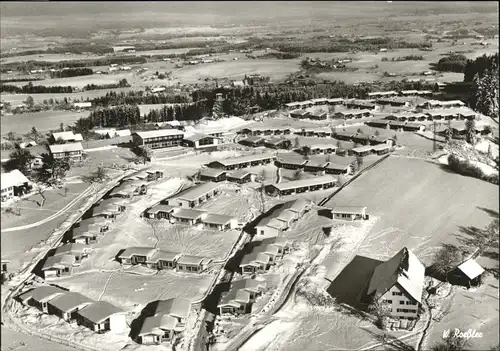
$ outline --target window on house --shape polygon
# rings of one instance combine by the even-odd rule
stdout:
[[[393,292],[392,295],[395,296],[402,296],[404,295],[400,292]]]
[[[415,305],[418,303],[414,301],[407,301],[406,304],[409,305]]]
[[[405,301],[400,301],[400,305],[404,305],[405,303]]]
[[[384,300],[383,302],[390,304],[392,304],[392,300]]]

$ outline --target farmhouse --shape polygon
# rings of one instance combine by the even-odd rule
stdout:
[[[366,213],[366,207],[352,206],[336,206],[331,209],[332,218],[336,219],[349,220],[360,220],[358,219],[365,220],[370,218]]]
[[[184,133],[176,129],[159,129],[161,130],[133,132],[132,136],[133,142],[136,146],[144,146],[153,149],[172,147],[180,145],[184,137]]]
[[[205,168],[201,170],[200,171],[198,176],[200,181],[205,181],[218,182],[226,180],[226,171],[215,169]]]
[[[45,313],[48,313],[48,307],[47,302],[53,298],[62,294],[66,293],[66,291],[54,286],[41,286],[30,290],[19,295],[18,298],[23,304],[33,306]]]
[[[73,264],[75,266],[80,265],[83,258],[88,256],[90,249],[89,247],[83,244],[77,243],[69,243],[61,246],[56,249],[53,256],[65,255],[69,255],[74,256],[75,260]]]
[[[377,301],[383,305],[391,317],[412,320],[418,316],[418,309],[421,302],[424,279],[425,267],[415,255],[405,247],[389,260],[376,267],[368,284],[367,295],[372,301]]]
[[[260,281],[252,279],[243,279],[231,283],[230,289],[227,293],[223,294],[217,307],[219,308],[220,315],[227,314],[244,314],[250,312],[252,303],[255,302],[256,298],[261,295],[268,285],[265,281]]]
[[[254,182],[256,178],[256,174],[252,172],[244,170],[237,170],[227,174],[227,180],[233,182],[240,184],[251,182]]]
[[[211,182],[207,182],[194,187],[192,187],[178,194],[171,198],[164,200],[164,204],[172,206],[178,206],[185,209],[189,209],[199,205],[204,202],[211,198],[220,193],[220,185]]]
[[[312,205],[310,201],[303,199],[299,199],[291,201],[276,206],[270,211],[266,215],[255,227],[257,235],[273,236],[277,236],[287,229],[296,221],[300,219],[303,215],[311,209]]]
[[[155,252],[155,248],[143,247],[131,247],[126,249],[121,253],[117,257],[118,261],[123,265],[129,265],[146,264],[152,257]]]
[[[318,177],[312,179],[308,179],[292,181],[281,183],[276,184],[268,185],[265,189],[268,195],[272,196],[287,195],[332,188],[337,183],[337,179],[328,174],[324,176]]]
[[[296,118],[301,119],[309,118],[310,114],[310,112],[300,109],[299,110],[295,110],[290,112],[289,116],[292,118]]]
[[[75,263],[75,256],[71,255],[67,255],[63,254],[64,255],[51,256],[47,258],[42,268],[43,278],[48,279],[63,276],[71,276],[73,267]]]
[[[207,268],[207,265],[213,260],[206,258],[197,256],[189,255],[184,255],[178,259],[176,266],[178,271],[183,272],[196,272],[198,273]]]
[[[29,183],[29,180],[17,169],[12,171],[1,174],[1,178],[0,182],[1,188],[1,202],[6,201],[16,196],[21,196],[29,192],[32,188]]]
[[[71,131],[66,131],[68,132],[60,132],[52,133],[51,137],[49,139],[51,143],[55,143],[56,141],[61,140],[65,142],[75,143],[76,142],[83,141],[83,138],[81,134],[75,134]]]
[[[83,148],[81,142],[76,142],[78,143],[58,144],[49,145],[49,149],[50,153],[54,159],[68,158],[74,161],[81,161],[83,157]]]
[[[355,155],[356,156],[361,156],[361,157],[369,155],[372,153],[372,149],[373,147],[368,145],[364,145],[364,146],[357,147],[350,150],[351,154]]]
[[[240,140],[239,143],[245,146],[254,147],[256,147],[263,146],[266,139],[258,136],[253,136],[245,139]]]
[[[117,202],[116,199],[105,199],[92,209],[93,217],[103,217],[107,219],[116,219],[117,216],[125,212],[126,208],[125,206]]]
[[[192,135],[183,139],[182,145],[188,147],[192,147],[196,149],[205,147],[214,146],[218,145],[219,141],[219,139],[208,135],[202,134],[194,134]]]
[[[182,298],[174,298],[166,300],[158,301],[152,315],[145,318],[138,334],[138,342],[145,345],[152,344],[160,344],[163,342],[169,341],[177,334],[178,334],[184,330],[186,321],[189,316],[191,309],[191,303],[189,300]]]
[[[480,283],[480,277],[485,271],[475,260],[471,258],[462,263],[447,273],[447,281],[451,283],[451,284],[465,286],[468,288],[478,286]]]
[[[103,301],[98,301],[79,310],[76,314],[76,318],[77,322],[95,332],[101,333],[109,331],[120,333],[127,329],[126,316],[125,311],[110,304],[110,303]]]
[[[292,144],[291,140],[285,139],[272,138],[264,141],[264,146],[274,149],[290,149],[292,145]]]
[[[266,153],[261,153],[263,154],[258,154],[238,157],[215,161],[208,164],[209,167],[213,168],[217,168],[227,170],[232,170],[249,167],[263,165],[271,163],[275,159],[275,155]]]
[[[87,297],[75,292],[66,292],[66,293],[56,296],[49,301],[48,302],[48,313],[53,314],[64,320],[69,322],[78,318],[77,312],[87,306],[92,304],[94,302]]]

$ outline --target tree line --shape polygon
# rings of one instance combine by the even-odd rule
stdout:
[[[14,85],[4,84],[0,84],[0,92],[11,93],[25,94],[42,93],[72,93],[74,89],[70,86],[53,86],[33,85],[30,81],[28,84],[21,87]]]
[[[90,68],[67,68],[69,69],[64,69],[55,71],[51,71],[50,74],[51,78],[63,78],[79,76],[91,75],[95,72]]]
[[[464,82],[472,82],[476,74],[481,78],[486,71],[492,68],[494,64],[498,65],[499,60],[498,53],[496,53],[492,55],[484,55],[473,60],[467,60],[464,70]]]
[[[56,69],[61,69],[66,67],[71,68],[76,68],[100,66],[108,66],[112,64],[122,65],[125,64],[142,64],[147,62],[146,57],[136,56],[118,56],[116,57],[112,57],[95,59],[85,60],[70,60],[57,62],[43,61],[30,61],[23,63],[16,62],[4,64],[2,66],[2,72],[15,69],[24,71],[28,71],[39,68]]]
[[[121,88],[126,87],[130,87],[130,85],[127,81],[126,79],[121,79],[118,83],[110,84],[103,84],[99,85],[93,84],[88,84],[83,87],[83,90],[86,91],[92,90],[107,89]]]
[[[451,54],[451,55],[444,57],[439,60],[435,66],[435,70],[446,72],[450,72],[463,73],[467,62],[467,58],[461,54]]]
[[[158,94],[148,94],[147,92],[141,91],[115,92],[112,91],[103,96],[92,99],[93,106],[125,105],[148,104],[160,104],[183,103],[187,103],[191,102],[189,96],[184,95],[164,93]]]

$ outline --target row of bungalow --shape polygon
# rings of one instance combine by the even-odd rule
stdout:
[[[423,113],[413,113],[409,112],[401,113],[397,113],[391,114],[385,117],[386,120],[391,120],[404,122],[405,121],[424,121],[447,120],[456,120],[475,119],[476,115],[475,115],[474,111],[460,110],[433,110]]]
[[[168,251],[147,247],[131,247],[124,250],[116,256],[121,265],[143,265],[148,267],[148,268],[160,270],[167,269],[175,269],[179,272],[190,272],[198,273],[204,270],[212,260],[208,258],[204,257],[189,255],[185,255]]]
[[[306,111],[301,109],[296,109],[298,110],[294,110],[289,113],[289,117],[296,119],[300,119],[321,120],[326,120],[330,117],[328,113],[323,111],[315,112]]]
[[[365,125],[377,128],[389,129],[399,131],[416,132],[425,130],[425,125],[417,123],[407,122],[394,121],[386,120],[373,120],[364,123],[367,124]]]
[[[230,283],[229,291],[222,294],[217,307],[221,316],[229,314],[233,315],[246,314],[251,312],[252,305],[257,299],[260,296],[266,291],[267,285],[266,281],[251,279],[241,279]]]
[[[207,182],[194,187],[189,188],[179,193],[174,196],[167,199],[162,200],[160,204],[169,206],[174,207],[179,207],[182,209],[191,209],[195,207],[200,205],[210,199],[214,197],[220,193],[220,185],[211,182]]]
[[[323,176],[317,177],[310,179],[298,180],[268,185],[265,188],[266,193],[270,196],[281,196],[288,195],[311,192],[311,191],[324,190],[332,188],[336,186],[338,179],[332,175],[325,175]]]
[[[313,204],[310,200],[304,199],[298,199],[286,202],[273,207],[270,211],[267,212],[265,216],[255,227],[257,235],[270,236],[278,236],[291,227],[292,224],[302,218],[303,215],[312,209]]]
[[[37,308],[44,313],[54,315],[68,322],[76,321],[80,325],[82,325],[97,333],[103,333],[109,331],[120,333],[127,329],[126,318],[125,311],[105,301],[94,301],[76,292],[72,292],[53,286],[42,286],[32,289],[17,296],[17,297],[23,304]]]
[[[200,228],[224,231],[235,229],[238,227],[238,219],[231,216],[215,214],[206,211],[187,208],[181,208],[159,204],[146,211],[146,217],[153,219],[165,219],[173,223],[185,224],[193,226],[199,226]]]
[[[250,167],[264,165],[269,164],[275,160],[275,155],[268,153],[261,153],[252,155],[235,157],[211,162],[207,166],[211,168],[227,170],[233,170]]]
[[[354,162],[347,164],[340,164],[332,162],[321,162],[310,160],[306,160],[295,158],[281,158],[276,161],[276,166],[280,168],[295,170],[302,170],[306,172],[316,173],[323,172],[327,174],[338,175],[348,175],[353,174],[354,170],[353,164]]]
[[[238,184],[242,184],[255,181],[257,174],[253,172],[243,169],[238,170],[229,172],[219,169],[203,168],[198,174],[199,180],[204,181],[218,182],[223,181],[228,181],[233,182]]]
[[[288,135],[292,134],[293,130],[292,128],[282,127],[248,127],[241,129],[238,133],[238,134],[250,136],[261,136],[282,135]]]
[[[90,254],[90,249],[87,245],[98,242],[103,235],[109,230],[110,223],[115,220],[126,211],[126,207],[120,198],[127,198],[136,195],[144,194],[147,190],[147,186],[143,181],[152,181],[163,177],[163,172],[155,170],[148,170],[123,179],[121,184],[113,189],[109,194],[109,198],[102,200],[91,208],[91,217],[83,219],[76,223],[71,229],[71,235],[70,242],[56,248],[54,254],[46,258],[45,262],[41,270],[45,279],[49,279],[71,275],[74,267],[80,266],[82,260]]]
[[[273,238],[268,238],[255,242],[251,242],[245,245],[246,252],[241,261],[239,267],[242,274],[248,274],[265,273],[278,261],[283,258],[284,255],[290,252],[291,248],[291,242],[285,238],[281,237],[271,237]]]
[[[344,100],[343,98],[332,98],[328,99],[324,98],[319,98],[317,99],[313,99],[300,102],[293,102],[285,104],[285,107],[290,110],[307,108],[320,105],[339,105],[343,104]]]
[[[142,322],[136,341],[141,344],[148,345],[159,345],[165,342],[169,342],[174,343],[176,337],[180,335],[184,329],[192,308],[189,300],[182,298],[170,298],[172,299],[156,301],[153,308],[143,313],[147,316]]]

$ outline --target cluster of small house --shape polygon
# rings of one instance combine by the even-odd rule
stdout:
[[[162,270],[165,269],[175,269],[179,272],[194,272],[198,273],[204,270],[212,260],[208,258],[171,252],[154,248],[144,247],[131,247],[122,251],[117,257],[118,261],[123,265],[144,265],[152,269]]]
[[[302,170],[306,172],[316,173],[321,172],[327,174],[344,175],[348,175],[353,174],[354,170],[354,161],[347,164],[341,164],[330,161],[326,162],[321,162],[310,160],[306,160],[295,157],[280,157],[275,163],[277,167],[286,169],[297,170]]]
[[[52,256],[48,256],[41,270],[45,279],[48,279],[71,275],[74,267],[80,266],[83,259],[89,255],[90,249],[89,244],[97,243],[109,230],[111,222],[126,211],[126,207],[119,197],[127,198],[137,195],[144,194],[146,185],[142,183],[139,184],[135,183],[139,180],[153,181],[163,177],[163,172],[154,170],[148,170],[136,174],[126,178],[108,194],[108,198],[102,200],[91,208],[91,217],[83,219],[74,225],[71,229],[69,242],[57,248]]]
[[[243,279],[231,282],[230,286],[228,291],[222,294],[217,307],[219,309],[220,315],[232,314],[233,315],[250,313],[252,305],[257,299],[260,296],[266,291],[267,285],[266,281],[257,280],[248,278],[250,279]]]
[[[97,333],[103,333],[109,331],[119,333],[124,332],[127,328],[125,311],[105,301],[94,301],[79,293],[67,291],[57,287],[48,285],[35,288],[21,294],[17,297],[23,304],[35,307],[44,313],[54,315],[68,322],[76,321],[80,325],[82,325]]]
[[[97,333],[104,333],[110,331],[114,333],[123,333],[128,329],[125,311],[105,301],[94,301],[76,292],[72,292],[53,286],[40,286],[18,295],[17,299],[24,304],[38,309],[44,313],[54,315],[68,322],[75,322],[79,325],[82,325]],[[136,342],[143,344],[160,344],[167,341],[171,341],[185,329],[185,325],[191,311],[191,302],[183,298],[172,298],[167,300],[156,301],[154,308],[150,311],[145,309],[146,318],[142,321],[140,329],[136,336]]]

